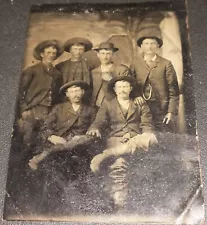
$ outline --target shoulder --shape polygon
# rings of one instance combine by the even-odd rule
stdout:
[[[129,66],[128,68],[127,66],[123,64],[118,64],[120,65],[116,65],[115,68],[119,70],[129,70]]]
[[[84,104],[83,107],[84,105],[84,110],[89,112],[93,112],[97,109],[93,106],[91,105],[88,105]]]
[[[61,68],[68,64],[69,60],[65,60],[65,61],[59,63],[54,66],[58,69],[62,69]]]
[[[171,63],[171,61],[161,56],[156,55],[158,56],[157,57],[159,61],[160,62],[165,64],[166,65],[172,64]]]
[[[92,73],[95,73],[100,72],[100,66],[97,67],[92,70]]]
[[[113,99],[106,99],[104,100],[102,105],[103,105],[110,108],[111,107],[115,107],[113,106],[117,105],[118,102],[117,101],[116,97],[111,98]]]
[[[37,64],[30,66],[24,69],[23,72],[24,73],[35,71],[39,68],[41,67],[41,63],[37,63]]]
[[[65,102],[57,104],[53,107],[52,111],[55,112],[53,111],[58,111],[63,109],[67,107],[68,107],[69,103],[68,102]]]

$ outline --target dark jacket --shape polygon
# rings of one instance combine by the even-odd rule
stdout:
[[[146,132],[153,132],[154,128],[152,124],[152,118],[149,107],[148,107],[146,103],[142,106],[136,105],[131,99],[127,117],[125,118],[123,114],[119,104],[116,98],[115,98],[109,101],[105,101],[101,106],[97,114],[96,118],[88,130],[97,129],[103,132],[105,131],[105,129],[109,129],[108,134],[108,138],[112,136],[126,128],[128,128],[132,130],[138,134]]]
[[[55,106],[48,116],[48,118],[45,122],[43,128],[43,138],[47,138],[51,135],[57,135],[63,137],[69,136],[71,131],[75,132],[75,134],[80,135],[81,135],[85,134],[88,128],[91,124],[96,116],[96,112],[94,108],[86,105],[82,104],[79,109],[78,112],[75,112],[69,100],[66,102],[62,103]]]
[[[176,73],[172,64],[170,61],[164,58],[157,55],[154,68],[151,71],[150,78],[150,82],[158,97],[160,104],[161,109],[165,113],[169,112],[175,114],[179,113],[178,112],[179,96],[179,90],[177,78]],[[139,56],[141,57],[139,57],[134,60],[133,71],[138,83],[142,88],[143,89],[147,79],[149,72],[149,68],[144,59],[142,55]]]
[[[102,81],[103,83],[102,76],[101,68],[100,66],[92,70],[92,87],[93,89],[92,94],[92,98],[91,100],[92,104],[95,104],[96,101],[100,90],[102,86]],[[124,65],[113,65],[112,68],[112,77],[119,76],[129,76],[131,75],[130,71],[128,67]],[[107,100],[109,100],[116,96],[110,93],[106,93],[107,95],[105,96]]]
[[[91,70],[94,69],[93,65],[90,64],[87,60],[83,58],[78,62],[71,62],[71,60],[70,59],[62,62],[56,65],[57,69],[62,73],[63,80],[63,84],[64,84],[73,80],[82,80],[86,82],[87,82],[90,86],[92,82],[91,79]],[[70,68],[73,67],[75,68]],[[82,77],[81,79],[79,78]]]
[[[60,73],[55,67],[50,71],[48,71],[42,62],[39,63],[33,66],[29,67],[23,71],[20,82],[20,112],[23,112],[32,108],[40,104],[42,100],[46,97],[48,97],[48,104],[52,106],[52,105],[56,104],[60,101],[59,90],[62,84],[62,77]]]

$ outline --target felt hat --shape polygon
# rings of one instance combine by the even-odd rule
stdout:
[[[68,52],[70,52],[70,47],[75,44],[81,44],[85,46],[85,52],[86,52],[92,49],[93,45],[92,42],[85,38],[79,37],[76,37],[69,39],[65,42],[64,46],[64,50]]]
[[[148,27],[141,29],[138,34],[137,44],[140,48],[143,41],[144,40],[148,38],[151,39],[155,39],[158,43],[160,48],[163,44],[163,41],[162,41],[160,29],[155,27]]]
[[[75,81],[71,81],[63,85],[60,89],[60,93],[63,94],[65,93],[66,89],[75,85],[76,86],[80,87],[85,90],[85,91],[89,89],[89,85],[84,81],[80,80],[73,80]]]
[[[114,92],[114,88],[113,90],[114,87],[116,82],[119,81],[126,81],[130,83],[133,89],[137,87],[138,85],[136,79],[130,76],[117,76],[113,78],[108,82],[108,91],[110,92]]]
[[[119,49],[115,47],[113,43],[109,42],[103,42],[99,44],[98,48],[94,48],[95,51],[98,51],[102,49],[110,50],[114,50],[112,51],[115,52],[119,50]]]
[[[63,46],[61,42],[57,40],[47,40],[40,42],[34,49],[33,54],[34,58],[38,60],[40,60],[43,58],[40,55],[43,51],[45,48],[53,46],[57,49],[57,54],[55,58],[56,60],[64,51]]]

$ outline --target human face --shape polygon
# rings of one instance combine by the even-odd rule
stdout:
[[[66,95],[71,102],[72,103],[76,103],[76,104],[81,102],[82,98],[84,94],[84,90],[79,87],[74,85],[74,86],[69,87],[66,91]]]
[[[150,55],[154,55],[156,54],[159,47],[159,46],[158,42],[154,39],[150,39],[146,38],[148,39],[144,39],[141,45],[141,48],[144,54]]]
[[[112,62],[113,50],[111,50],[101,49],[97,54],[98,57],[102,65],[103,64],[108,64]]]
[[[85,50],[85,46],[81,44],[75,44],[71,46],[70,50],[71,58],[78,59],[82,56]]]
[[[42,62],[45,64],[51,64],[55,59],[57,54],[57,50],[54,46],[50,46],[50,47],[45,48],[41,54],[40,55],[42,58]]]
[[[114,86],[114,90],[118,98],[125,100],[129,99],[129,96],[132,89],[131,85],[128,81],[124,81],[125,80],[121,81],[117,81]]]

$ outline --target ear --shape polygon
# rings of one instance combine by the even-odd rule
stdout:
[[[40,54],[40,55],[42,59],[44,55],[42,51]]]
[[[85,92],[84,88],[83,90],[82,88],[82,94],[86,93]]]

